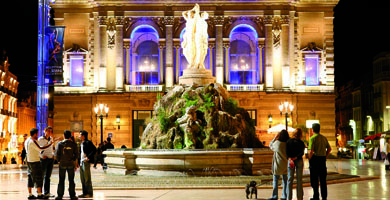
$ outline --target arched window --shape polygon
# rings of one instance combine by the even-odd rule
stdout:
[[[229,82],[232,84],[257,84],[259,81],[258,73],[257,52],[257,34],[253,27],[245,24],[241,24],[235,27],[234,27],[230,34],[230,71]]]
[[[159,84],[160,80],[159,79],[160,67],[159,56],[158,40],[159,41],[158,33],[152,26],[148,25],[141,25],[134,30],[131,35],[132,47],[132,56],[133,60],[132,65],[132,71],[134,79],[134,83],[137,85],[154,85]]]
[[[183,71],[188,68],[188,62],[183,53],[183,48],[180,48],[180,55],[179,59],[180,67],[179,76],[181,76],[183,75]],[[208,52],[204,61],[204,65],[206,69],[210,69],[210,61],[209,59],[210,49],[208,49]],[[180,35],[180,44],[181,44],[183,40],[183,36],[186,30],[184,27]]]

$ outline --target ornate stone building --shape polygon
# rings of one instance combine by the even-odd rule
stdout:
[[[6,56],[4,60],[3,58],[0,63],[0,126],[0,144],[1,156],[5,155],[10,163],[11,155],[17,157],[18,149],[17,150],[19,136],[17,133],[17,125],[18,121],[17,114],[17,90],[19,83],[17,80],[17,77],[8,70],[10,64],[8,63],[8,59]],[[20,139],[23,140],[23,137]]]
[[[96,104],[105,103],[111,108],[103,125],[104,138],[111,132],[116,146],[137,147],[144,125],[144,121],[151,116],[157,96],[179,82],[180,77],[187,64],[180,45],[185,27],[185,21],[181,13],[194,7],[194,1],[127,1],[105,0],[58,0],[50,6],[55,10],[55,24],[66,26],[65,39],[64,74],[64,84],[55,84],[54,111],[54,127],[56,136],[62,134],[64,129],[78,130],[82,128],[92,133],[93,142],[100,141],[100,121],[95,115],[93,108]],[[266,130],[270,126],[285,122],[277,106],[283,101],[289,101],[296,107],[290,121],[294,126],[305,125],[307,120],[318,119],[321,124],[321,131],[335,147],[335,110],[334,77],[333,9],[339,0],[266,0],[247,2],[233,1],[205,1],[199,2],[201,10],[209,13],[208,25],[209,45],[208,54],[205,61],[205,67],[210,70],[218,83],[222,84],[230,91],[230,95],[239,102],[240,106],[246,108],[256,122],[257,130]]]

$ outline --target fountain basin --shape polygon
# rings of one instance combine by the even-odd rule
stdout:
[[[137,173],[139,175],[165,175],[169,176],[184,175],[216,175],[220,176],[239,175],[256,175],[268,173],[271,169],[273,153],[269,148],[246,148],[244,149],[226,149],[200,150],[164,149],[118,149],[110,150],[103,152],[106,156],[105,161],[107,164],[109,173],[123,174],[124,175]]]

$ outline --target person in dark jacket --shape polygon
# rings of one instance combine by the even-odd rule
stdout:
[[[59,181],[57,191],[57,195],[56,200],[61,200],[64,194],[66,171],[68,174],[69,190],[69,194],[72,200],[77,199],[75,191],[75,184],[74,180],[76,163],[79,154],[77,144],[73,142],[70,138],[71,138],[71,131],[65,129],[64,134],[65,139],[57,144],[57,147],[55,152],[56,158],[59,163]]]
[[[288,181],[287,196],[287,200],[291,200],[292,198],[293,191],[292,190],[293,188],[294,174],[296,171],[296,177],[297,183],[296,181],[297,198],[298,200],[302,200],[303,198],[303,188],[302,181],[303,169],[304,165],[303,164],[303,160],[302,156],[304,155],[305,145],[303,141],[301,140],[302,136],[302,129],[298,128],[297,128],[293,134],[293,137],[288,140],[286,144],[286,152],[288,160],[289,165],[288,170]]]
[[[107,139],[107,143],[105,145],[105,150],[110,149],[114,149],[114,145],[111,143],[111,139],[109,136]]]
[[[88,139],[88,132],[84,130],[83,129],[80,133],[80,137],[81,141],[80,148],[81,155],[80,156],[80,177],[82,185],[82,188],[83,194],[78,196],[81,198],[89,198],[93,197],[93,190],[91,177],[90,164],[95,162],[94,161],[94,157],[96,152],[96,148],[94,144],[89,140]]]

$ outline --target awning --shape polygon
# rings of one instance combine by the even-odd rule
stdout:
[[[284,129],[286,129],[286,126],[282,124],[278,124],[278,125],[272,127],[267,130],[268,133],[275,132],[279,132]],[[295,129],[291,127],[288,127],[288,132],[292,132],[296,130]]]
[[[377,133],[379,134],[372,135],[365,137],[365,140],[372,140],[376,139],[377,136],[378,138],[381,137],[382,133]]]

